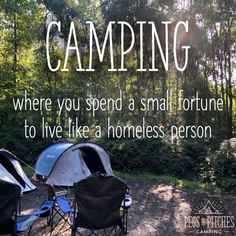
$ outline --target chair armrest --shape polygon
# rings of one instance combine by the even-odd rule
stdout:
[[[52,209],[54,202],[49,200],[45,200],[42,204],[40,208],[32,212],[31,213],[18,215],[17,217],[25,217],[36,216],[40,216],[45,213],[49,211],[51,209]]]
[[[16,221],[17,220],[16,224],[16,228],[17,232],[22,232],[27,230],[35,223],[38,218],[38,216],[32,215],[25,215],[21,214],[23,215],[17,215]]]
[[[130,194],[125,194],[125,198],[123,202],[122,203],[122,207],[127,208],[129,208],[132,204],[132,198]]]
[[[70,213],[72,210],[72,208],[70,204],[69,199],[65,196],[59,196],[57,197],[56,198],[56,202],[58,206],[63,213]]]

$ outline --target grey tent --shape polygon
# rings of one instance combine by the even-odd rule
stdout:
[[[17,157],[15,155],[4,149],[0,149],[0,180],[15,184],[21,187],[21,192],[24,193],[31,191],[36,189],[36,188],[31,182],[24,172],[19,162]]]
[[[45,179],[47,183],[57,186],[73,186],[74,183],[86,178],[90,175],[94,173],[99,172],[109,175],[114,175],[111,167],[108,153],[100,146],[96,144],[87,142],[85,143],[77,143],[75,144],[67,141],[59,143],[53,145],[44,150],[40,155],[37,161],[36,166],[35,176],[39,179]]]

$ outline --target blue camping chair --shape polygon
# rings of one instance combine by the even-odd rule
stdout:
[[[70,216],[72,212],[72,204],[69,198],[66,190],[61,191],[57,192],[53,185],[47,184],[48,188],[48,199],[53,202],[53,206],[49,217],[49,221],[51,225],[51,229],[52,231],[63,221],[64,221],[58,232],[63,233],[61,232],[60,232],[64,227],[66,223],[71,224],[70,217]]]
[[[29,236],[33,225],[39,217],[47,217],[49,216],[51,211],[52,211],[53,205],[53,201],[46,201],[48,200],[44,201],[39,209],[35,211],[28,214],[23,214],[17,215],[15,216],[16,226],[16,233],[20,233],[28,230],[28,234]]]
[[[33,225],[39,217],[43,216],[51,210],[53,206],[53,201],[44,201],[39,209],[29,214],[23,214],[17,215],[18,202],[20,198],[21,189],[18,185],[1,180],[0,181],[0,234],[5,234],[16,235],[20,233],[24,232],[28,230],[28,234],[29,236]]]

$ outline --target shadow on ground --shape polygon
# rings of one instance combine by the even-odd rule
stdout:
[[[218,214],[221,218],[212,218],[217,215],[210,215],[212,222],[208,222],[211,228],[213,224],[217,224],[218,229],[221,229],[221,235],[236,235],[236,226],[232,227],[233,225],[228,222],[229,218],[222,218],[226,216],[231,216],[231,220],[236,224],[236,200],[224,200],[219,197],[214,197],[191,190],[183,190],[181,187],[168,184],[161,183],[157,181],[129,179],[127,181],[130,188],[133,199],[132,207],[129,212],[128,233],[129,236],[148,236],[153,235],[168,236],[191,235],[219,235],[220,233],[207,228],[208,232],[200,231],[199,230],[197,223],[192,216],[199,217],[196,213],[200,208],[204,208],[208,201],[215,204],[219,209],[221,215]],[[38,188],[37,190],[22,197],[22,205],[23,213],[29,212],[39,207],[43,200],[47,199],[47,190],[45,185],[37,184]],[[69,224],[60,223],[51,233],[50,227],[48,227],[45,219],[37,222],[32,229],[32,235],[58,235],[67,236],[71,233]],[[87,235],[86,231],[82,235]],[[206,209],[209,215],[209,209]],[[223,222],[224,226],[219,224]]]

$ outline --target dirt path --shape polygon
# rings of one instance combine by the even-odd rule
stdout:
[[[160,183],[156,181],[152,181],[128,179],[127,182],[130,187],[133,198],[133,203],[129,213],[129,236],[147,236],[154,235],[167,236],[190,235],[236,235],[236,200],[226,200],[218,197],[214,197],[188,190],[184,190],[173,185]],[[23,196],[22,203],[23,212],[28,212],[33,210],[40,206],[41,202],[47,198],[47,190],[45,186],[41,184],[37,184],[38,188],[36,191]],[[45,220],[41,220],[33,227],[32,235],[50,235],[50,228],[46,225]],[[70,230],[63,232],[70,227],[66,224],[65,226],[60,225],[53,231],[52,235],[70,235]],[[203,228],[199,227],[199,223],[204,224]],[[207,219],[207,223],[203,220]]]

